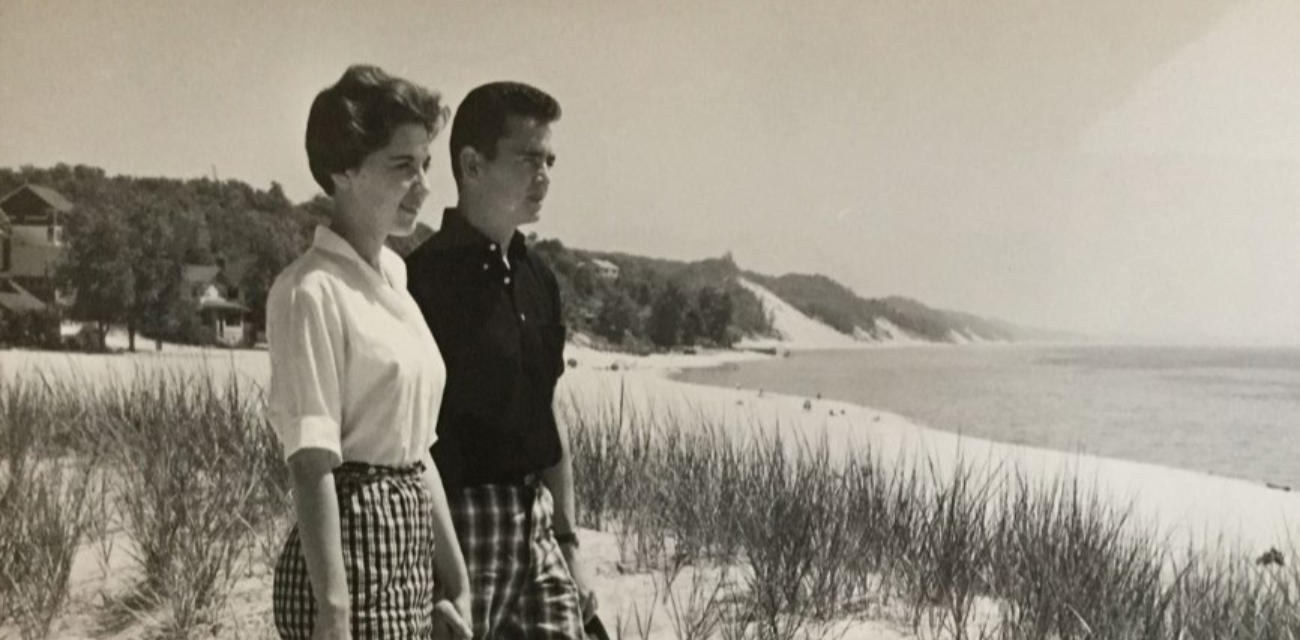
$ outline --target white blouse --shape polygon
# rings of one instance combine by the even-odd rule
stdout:
[[[267,326],[272,366],[267,416],[282,444],[286,459],[304,448],[322,449],[334,454],[336,463],[351,461],[400,467],[418,461],[433,465],[429,451],[436,438],[436,424],[446,378],[444,361],[417,305],[407,291],[404,260],[386,247],[380,251],[380,273],[364,261],[346,241],[323,225],[316,228],[313,246],[279,274],[270,292],[267,307]]]

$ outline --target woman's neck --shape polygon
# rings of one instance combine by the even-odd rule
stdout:
[[[380,270],[379,259],[384,242],[385,236],[377,234],[374,230],[358,228],[358,226],[351,223],[347,216],[338,215],[330,224],[330,229],[347,242],[365,262],[378,271]]]

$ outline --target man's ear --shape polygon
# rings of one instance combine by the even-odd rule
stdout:
[[[481,171],[484,159],[473,147],[467,145],[461,149],[458,155],[458,160],[462,177],[477,177]]]

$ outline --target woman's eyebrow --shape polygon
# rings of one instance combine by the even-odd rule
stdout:
[[[424,162],[429,156],[425,155],[421,157],[425,158],[420,160],[421,156],[413,154],[399,153],[389,157],[390,161],[396,163],[406,161],[415,161]]]

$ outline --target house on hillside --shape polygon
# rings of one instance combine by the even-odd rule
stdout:
[[[51,278],[64,251],[63,234],[64,217],[72,210],[72,205],[64,196],[52,189],[37,185],[25,184],[0,199],[0,211],[9,224],[9,230],[0,242],[0,274]]]
[[[216,265],[184,265],[182,277],[187,290],[196,302],[203,326],[210,330],[212,338],[218,343],[233,346],[245,343],[248,309],[242,302],[242,295],[224,261]]]
[[[595,269],[597,275],[604,280],[617,280],[620,274],[620,270],[618,266],[606,260],[600,259],[592,259],[589,264]]]
[[[17,283],[8,278],[0,278],[0,322],[7,316],[31,312],[43,311],[46,307],[44,303]]]
[[[55,299],[54,275],[66,252],[63,234],[64,219],[74,206],[62,195],[53,189],[39,185],[25,184],[0,199],[0,220],[7,221],[8,230],[0,233],[0,275],[23,283],[31,293],[47,303]]]

